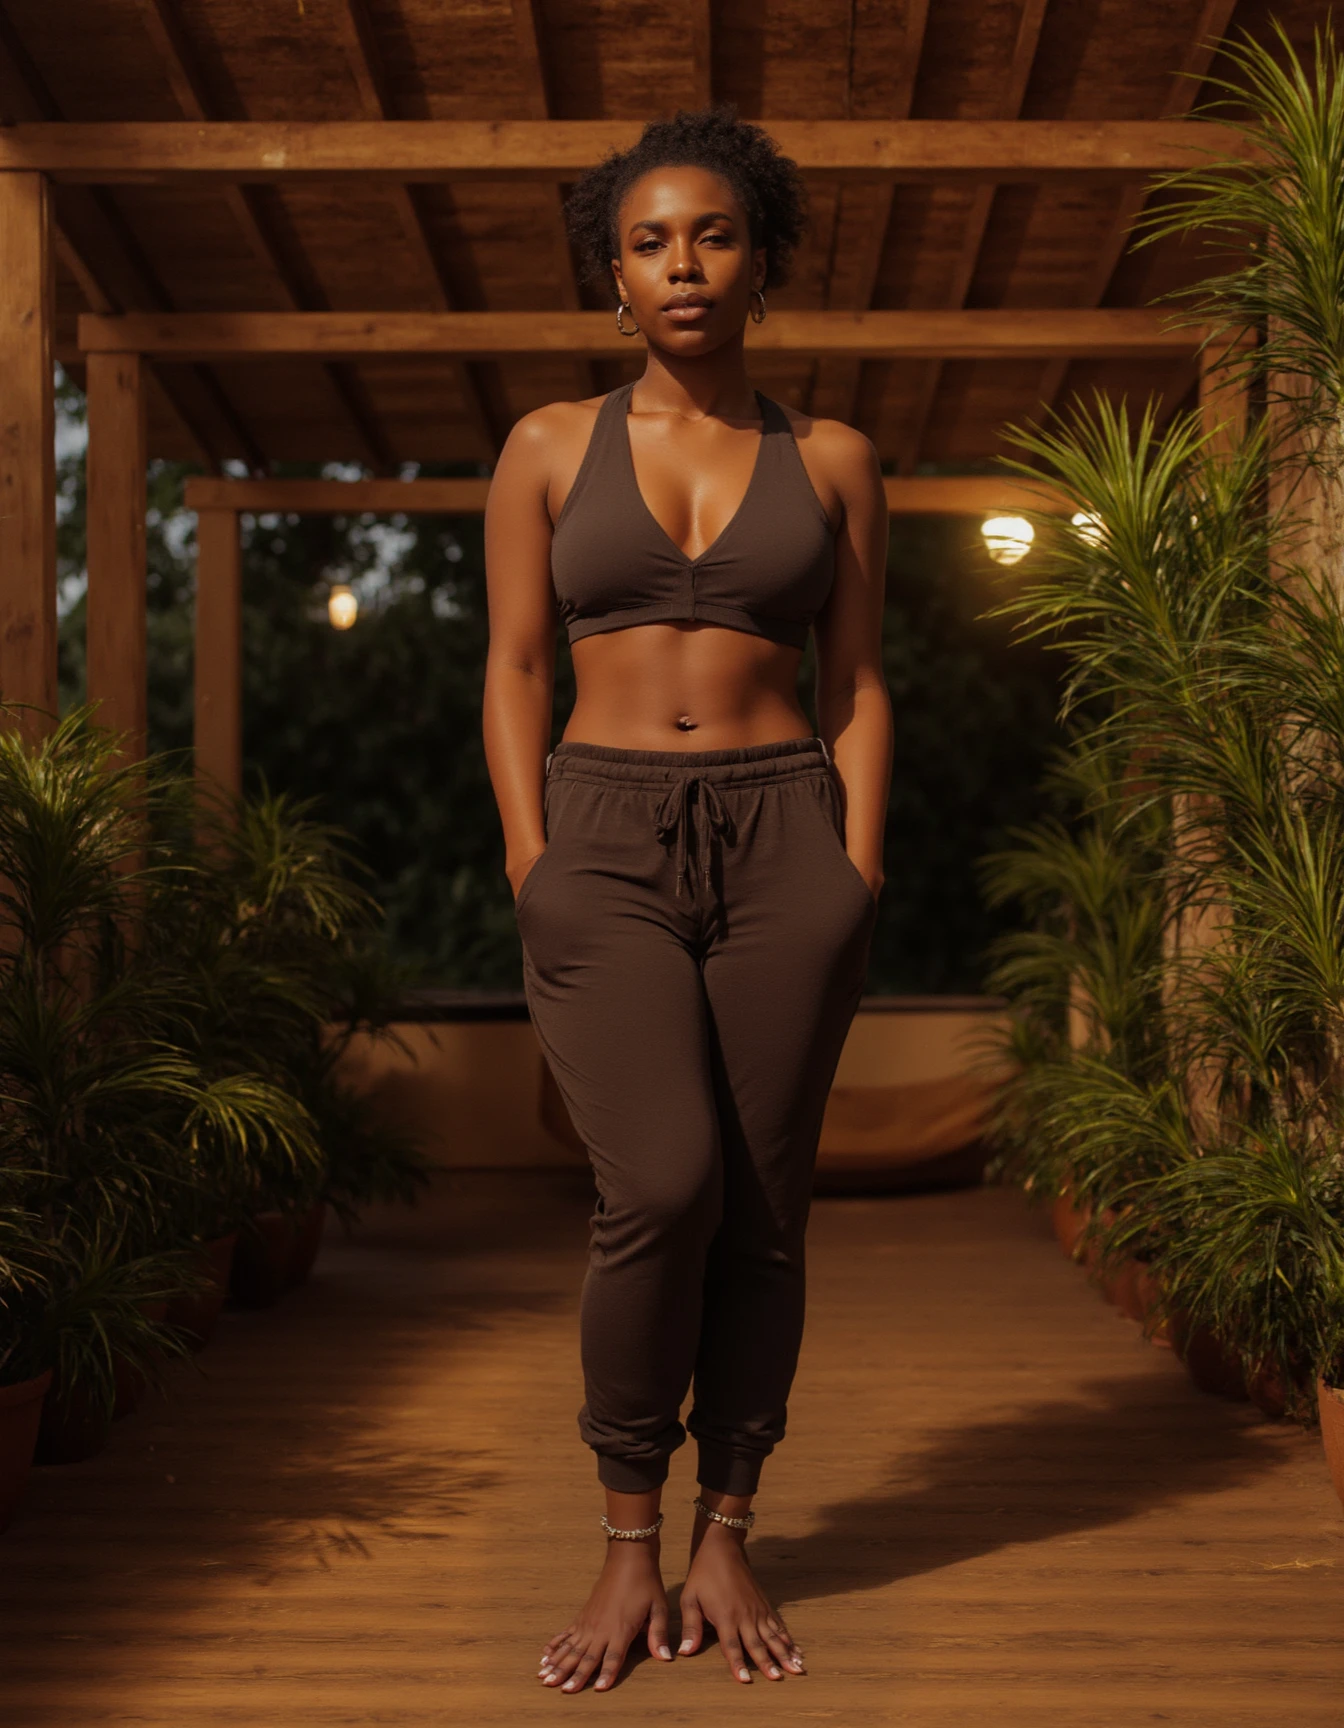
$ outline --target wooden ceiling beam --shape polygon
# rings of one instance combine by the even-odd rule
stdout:
[[[391,88],[372,20],[364,0],[333,0],[336,21],[366,120],[386,123],[396,117]],[[454,297],[446,265],[438,250],[416,187],[392,182],[387,189],[399,225],[419,263],[427,301],[435,310],[453,311]],[[483,379],[468,363],[456,369],[462,400],[484,454],[493,459],[499,453],[508,430],[499,414],[492,410]]]
[[[78,337],[82,352],[127,351],[180,360],[216,360],[279,355],[352,358],[377,354],[486,356],[560,354],[614,357],[632,351],[605,312],[528,312],[131,313],[118,317],[82,316]],[[747,344],[755,353],[830,354],[880,358],[1009,358],[1161,356],[1193,354],[1200,332],[1171,325],[1169,315],[1148,309],[1044,310],[980,309],[951,311],[773,312],[762,326],[748,325]]]
[[[544,30],[544,20],[539,0],[512,0],[512,15],[517,69],[528,116],[533,121],[548,121],[554,114],[554,97],[550,62]],[[540,189],[553,256],[551,278],[556,284],[562,309],[574,311],[581,309],[582,301],[568,235],[560,183],[551,181]],[[575,366],[575,382],[580,399],[600,394],[600,385],[590,362],[578,360]]]
[[[269,274],[289,310],[323,310],[327,304],[305,263],[299,270],[278,243],[257,189],[228,183],[222,189],[226,203],[252,254]],[[213,119],[211,94],[172,0],[139,0],[142,18],[179,105],[190,120],[210,125]],[[324,368],[328,385],[342,415],[354,432],[361,457],[374,469],[386,472],[395,467],[395,461],[360,381],[344,368],[334,365]]]
[[[871,308],[885,250],[894,196],[893,181],[843,186],[838,193],[828,275],[827,308],[833,311],[863,311]],[[860,359],[820,359],[814,370],[809,406],[811,414],[853,424],[861,375]],[[891,118],[906,121],[910,115],[927,26],[929,0],[906,0],[899,79],[889,98]],[[852,109],[854,97],[854,48],[851,25],[850,64],[847,97]]]
[[[1026,95],[1049,0],[1022,0],[1017,33],[996,119],[1009,120],[1018,118]],[[975,188],[948,291],[949,306],[964,307],[976,274],[998,189],[990,184]],[[943,362],[937,359],[924,368],[916,389],[914,409],[898,460],[899,471],[909,474],[917,465],[943,377]]]
[[[152,122],[24,123],[0,131],[0,170],[42,171],[61,183],[110,184],[162,183],[201,179],[253,183],[349,177],[411,183],[518,180],[565,183],[639,137],[639,122],[540,120],[493,122],[367,120],[307,122],[244,121],[201,123]],[[805,172],[840,179],[921,183],[956,181],[1002,183],[1074,180],[1130,182],[1189,165],[1205,150],[1250,159],[1250,146],[1227,127],[1182,119],[1151,122],[874,120],[771,121],[769,132]]]
[[[1212,63],[1219,39],[1229,30],[1237,0],[1205,0],[1199,23],[1180,68],[1173,74],[1163,109],[1163,120],[1189,126],[1191,122],[1180,119],[1191,110],[1199,93],[1201,81]],[[1140,183],[1121,188],[1109,233],[1095,257],[1080,301],[1083,306],[1100,305],[1127,247],[1133,226],[1147,198],[1147,188]],[[1042,407],[1049,412],[1057,401],[1067,376],[1068,360],[1055,359],[1044,369],[1039,388]]]
[[[363,480],[350,482],[332,480],[195,478],[187,480],[184,504],[191,510],[231,510],[253,514],[478,514],[485,509],[491,481],[484,479]],[[1074,505],[1051,487],[994,476],[887,477],[885,485],[888,508],[894,514],[983,514],[1008,510],[1039,510],[1068,514]]]
[[[117,312],[141,303],[167,309],[171,303],[160,282],[148,266],[109,190],[102,187],[71,186],[62,188],[52,226],[52,249],[74,278],[93,313]],[[0,10],[0,57],[8,66],[11,88],[20,107],[19,124],[32,121],[49,126],[64,126],[60,107],[8,18]],[[215,442],[171,385],[161,374],[154,374],[155,387],[206,466],[219,467],[221,458]],[[245,431],[238,444],[254,467],[260,455],[213,375],[201,370],[199,380],[234,437]],[[6,113],[0,135],[14,117]]]

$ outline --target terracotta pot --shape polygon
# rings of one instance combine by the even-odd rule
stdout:
[[[1140,1297],[1138,1280],[1143,1270],[1141,1263],[1134,1259],[1128,1258],[1116,1266],[1114,1270],[1103,1279],[1102,1288],[1107,1300],[1116,1305],[1125,1316],[1141,1324],[1146,1316]]]
[[[53,1372],[49,1369],[40,1375],[22,1382],[0,1386],[0,1533],[12,1523],[32,1461],[41,1417],[43,1400]]]
[[[81,1462],[100,1453],[108,1444],[112,1421],[111,1411],[93,1403],[82,1387],[77,1386],[65,1391],[58,1382],[53,1384],[43,1402],[33,1462],[38,1465],[60,1465]]]
[[[1065,1255],[1071,1259],[1080,1259],[1078,1249],[1080,1237],[1089,1217],[1089,1212],[1075,1209],[1071,1192],[1067,1190],[1056,1198],[1052,1206],[1051,1217],[1055,1235]]]
[[[288,1287],[296,1287],[305,1283],[310,1276],[321,1245],[326,1219],[326,1202],[318,1200],[302,1218],[294,1237],[288,1275]]]
[[[291,1215],[275,1210],[253,1214],[250,1228],[240,1231],[234,1253],[229,1293],[239,1305],[249,1308],[266,1308],[274,1305],[289,1287],[299,1231]]]
[[[229,1287],[232,1261],[238,1234],[235,1230],[201,1246],[197,1268],[211,1279],[211,1288],[199,1295],[175,1298],[169,1303],[166,1322],[184,1333],[196,1348],[204,1347],[213,1335]]]
[[[119,1356],[114,1365],[115,1400],[112,1420],[120,1419],[134,1412],[147,1387],[147,1375]],[[149,1320],[162,1323],[167,1318],[168,1304],[165,1299],[141,1303],[141,1312]]]
[[[1206,1394],[1241,1400],[1248,1398],[1244,1371],[1238,1358],[1227,1350],[1216,1334],[1204,1327],[1191,1327],[1186,1316],[1173,1316],[1173,1343],[1193,1383]]]
[[[1322,1437],[1328,1466],[1337,1495],[1344,1505],[1344,1387],[1331,1386],[1321,1379],[1317,1386]]]
[[[1145,1338],[1156,1346],[1172,1348],[1171,1322],[1161,1311],[1163,1292],[1160,1281],[1143,1262],[1139,1262],[1134,1281],[1135,1295]]]
[[[1289,1387],[1279,1371],[1261,1362],[1245,1380],[1246,1392],[1251,1402],[1266,1415],[1277,1420],[1285,1415],[1288,1403]]]

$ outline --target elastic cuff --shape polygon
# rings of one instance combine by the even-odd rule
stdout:
[[[698,1443],[698,1467],[697,1480],[702,1487],[729,1495],[752,1495],[757,1492],[764,1459],[763,1454],[740,1455],[718,1442],[701,1439]]]
[[[648,1458],[630,1459],[597,1454],[598,1481],[605,1488],[614,1492],[634,1494],[643,1493],[662,1486],[668,1476],[669,1462],[666,1454]]]

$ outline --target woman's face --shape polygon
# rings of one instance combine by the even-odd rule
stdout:
[[[765,248],[752,249],[748,214],[727,184],[708,170],[686,166],[653,170],[639,179],[626,194],[618,215],[619,259],[612,262],[617,285],[641,330],[654,345],[688,357],[711,351],[740,332],[748,316],[750,291],[763,285],[766,268]]]

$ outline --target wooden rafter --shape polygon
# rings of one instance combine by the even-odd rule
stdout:
[[[93,313],[114,313],[145,302],[166,309],[171,303],[134,244],[127,250],[125,225],[110,195],[101,188],[65,187],[52,228],[53,250],[77,283]],[[60,108],[7,17],[0,10],[0,51],[11,68],[13,85],[32,116],[47,124],[61,124]],[[213,442],[168,382],[156,373],[154,385],[206,466],[219,467],[220,456]],[[242,426],[213,374],[202,373],[200,380],[236,437]],[[118,293],[110,282],[106,259],[109,252],[119,256],[121,274],[131,291]],[[92,255],[86,239],[70,233],[71,216],[82,228],[100,235],[99,257]],[[239,444],[251,457],[254,449],[244,437]]]
[[[1019,116],[1030,79],[1049,0],[1023,0],[1007,78],[1003,86],[997,119],[1012,120]],[[963,232],[962,243],[953,270],[947,298],[950,307],[964,307],[976,272],[998,188],[983,184],[975,189]],[[944,362],[937,359],[924,368],[916,390],[914,407],[898,463],[901,472],[910,472],[916,467],[942,379]]]
[[[294,261],[277,242],[258,191],[248,186],[230,184],[222,188],[226,202],[251,251],[271,277],[289,310],[323,310],[328,305],[308,270]],[[142,17],[180,107],[191,120],[208,123],[214,118],[209,90],[172,0],[140,0]],[[354,431],[364,457],[374,468],[386,471],[394,465],[392,455],[359,380],[345,367],[328,364],[323,369],[336,403]]]
[[[484,479],[364,480],[354,482],[301,479],[248,480],[197,478],[187,481],[185,499],[187,509],[202,511],[229,510],[254,514],[476,514],[484,511],[491,482]],[[995,511],[1032,509],[1068,512],[1073,506],[1050,488],[992,476],[889,477],[884,481],[889,511],[895,514],[981,514]]]
[[[365,0],[332,0],[336,20],[366,120],[386,122],[396,117],[391,88]],[[454,310],[454,297],[448,272],[435,244],[417,188],[395,182],[387,188],[399,225],[420,265],[428,303],[441,312]],[[491,409],[485,383],[469,363],[457,368],[459,391],[484,452],[497,456],[508,430]]]
[[[41,170],[60,183],[127,184],[209,179],[249,183],[345,177],[413,183],[527,180],[565,183],[639,136],[640,124],[623,121],[482,121],[383,121],[19,124],[0,132],[0,169]],[[954,121],[779,121],[770,121],[771,134],[805,171],[841,179],[887,178],[901,183],[1090,181],[1130,183],[1190,164],[1203,149],[1249,158],[1249,145],[1226,128],[1204,122]]]
[[[286,354],[329,358],[374,354],[533,355],[549,353],[609,357],[630,351],[605,312],[328,313],[130,314],[112,319],[85,315],[78,323],[82,351],[123,351],[194,360]],[[1080,356],[1186,355],[1193,352],[1200,332],[1172,326],[1167,315],[1148,309],[1048,310],[996,309],[988,310],[879,311],[851,314],[797,311],[773,313],[762,326],[748,326],[748,346],[756,352],[834,354],[880,358],[966,358]]]
[[[871,309],[890,223],[895,183],[888,180],[842,187],[837,198],[828,275],[827,308],[833,311],[862,311]],[[858,359],[824,359],[815,367],[809,408],[814,415],[853,422],[862,364]],[[900,75],[890,97],[891,118],[909,120],[927,25],[929,0],[906,0],[904,40]],[[853,119],[854,85],[853,32],[847,86],[848,118]]]
[[[553,118],[553,92],[544,26],[539,0],[512,0],[512,16],[517,67],[528,118],[543,121]],[[550,182],[540,190],[553,253],[551,276],[563,309],[578,310],[582,304],[567,232],[560,183]],[[599,385],[590,363],[576,360],[576,385],[581,398],[599,394]]]
[[[1228,31],[1237,0],[1205,0],[1197,29],[1179,71],[1173,75],[1163,109],[1163,120],[1189,126],[1193,123],[1179,119],[1190,111],[1199,93],[1200,81],[1208,70],[1217,48],[1217,40]],[[1091,268],[1081,299],[1083,306],[1098,306],[1102,301],[1128,244],[1131,229],[1147,197],[1146,186],[1137,184],[1121,187],[1112,224]],[[1043,371],[1040,386],[1041,403],[1046,409],[1053,408],[1063,387],[1069,361],[1056,358]]]

